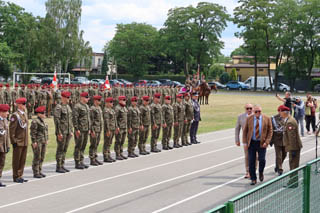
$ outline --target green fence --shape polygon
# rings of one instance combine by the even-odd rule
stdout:
[[[210,210],[208,213],[232,213],[236,212],[243,213],[280,213],[284,212],[293,213],[297,212],[312,213],[320,213],[320,158],[310,162],[306,165],[293,170],[259,186],[236,197],[230,200],[225,204]]]

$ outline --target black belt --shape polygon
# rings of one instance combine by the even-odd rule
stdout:
[[[251,139],[252,142],[260,142],[260,140],[255,140]]]

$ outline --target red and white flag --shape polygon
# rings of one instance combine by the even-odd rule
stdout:
[[[51,85],[49,86],[54,89],[55,92],[57,89],[57,75],[55,70],[54,75]]]
[[[106,79],[104,85],[104,89],[106,89],[110,90],[111,89],[108,77],[106,74]]]

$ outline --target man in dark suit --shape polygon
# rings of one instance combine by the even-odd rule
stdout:
[[[199,124],[199,121],[201,121],[200,110],[200,106],[197,100],[198,100],[198,92],[197,94],[196,92],[192,94],[192,102],[194,113],[194,117],[192,121],[190,132],[190,137],[191,143],[196,144],[200,143],[197,139],[196,135],[197,135],[198,128]]]
[[[265,158],[267,145],[269,145],[273,134],[272,125],[271,119],[265,115],[262,114],[262,108],[256,105],[253,109],[254,114],[248,117],[243,131],[243,144],[247,144],[249,157],[249,170],[251,181],[251,185],[255,185],[257,183],[256,168],[256,153],[258,153],[259,167],[259,180],[262,181],[265,179],[263,173],[266,162]]]

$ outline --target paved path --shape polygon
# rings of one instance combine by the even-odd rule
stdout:
[[[243,148],[234,145],[234,130],[230,129],[201,135],[199,137],[201,144],[171,150],[114,163],[90,168],[86,170],[75,170],[73,161],[68,161],[67,167],[71,169],[71,173],[61,174],[55,173],[55,164],[48,164],[44,166],[44,171],[49,177],[41,179],[33,179],[30,168],[26,169],[25,176],[30,182],[22,184],[16,184],[12,182],[11,172],[6,172],[2,180],[8,187],[0,189],[0,212],[55,212],[137,212],[141,213],[148,212],[203,212],[212,208],[243,192],[253,188],[244,177],[244,159]],[[303,147],[301,159],[301,165],[315,158],[315,136],[308,136],[303,138]],[[267,163],[264,177],[266,181],[277,176],[273,171],[274,165],[274,148],[269,148],[267,152]],[[285,161],[285,171],[288,171],[288,161]]]

